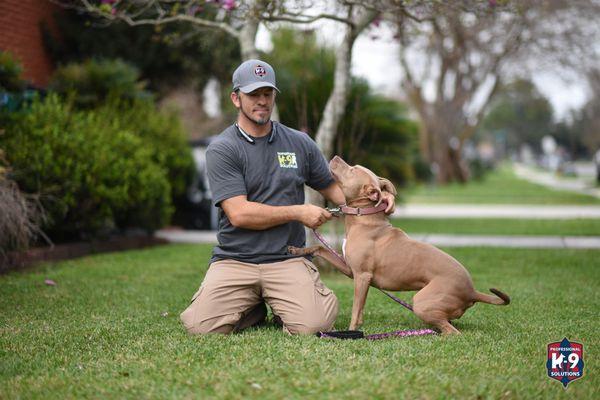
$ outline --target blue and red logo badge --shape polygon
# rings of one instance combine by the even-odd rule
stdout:
[[[254,72],[256,76],[262,77],[266,75],[266,70],[263,66],[259,65],[258,64],[255,68]]]
[[[566,337],[561,341],[547,344],[547,360],[546,365],[549,377],[557,380],[561,382],[565,389],[570,382],[583,377],[584,362],[583,355],[583,344],[569,341]]]

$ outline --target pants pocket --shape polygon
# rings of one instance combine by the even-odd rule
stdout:
[[[314,264],[304,258],[303,261],[310,275],[315,287],[316,291],[322,295],[325,296],[332,294],[332,291],[324,285],[325,284],[321,281],[319,272],[317,268]]]
[[[190,305],[191,304],[199,297],[203,290],[203,285],[202,283],[200,287],[197,291],[192,297],[190,301]]]

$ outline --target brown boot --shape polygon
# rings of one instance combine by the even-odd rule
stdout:
[[[278,315],[274,314],[273,313],[272,319],[272,323],[281,328],[283,327],[283,322],[281,318]]]
[[[233,329],[233,332],[239,332],[250,327],[258,326],[264,324],[266,320],[267,313],[267,309],[264,301],[262,301],[244,313],[244,315],[236,324]]]

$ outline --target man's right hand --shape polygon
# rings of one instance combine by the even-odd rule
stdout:
[[[315,229],[332,218],[332,214],[325,209],[311,204],[305,204],[300,206],[300,211],[298,220],[304,225],[309,228]]]

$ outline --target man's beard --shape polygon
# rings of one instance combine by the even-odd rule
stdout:
[[[244,115],[246,118],[261,126],[265,125],[270,122],[270,120],[271,112],[269,112],[267,116],[263,118],[255,118],[250,115],[247,114],[244,110],[242,102],[240,100],[240,110]]]
[[[245,117],[259,125],[266,125],[270,120],[270,112],[266,117],[262,118],[255,118],[250,115],[249,115],[240,107],[241,112],[245,115]]]

